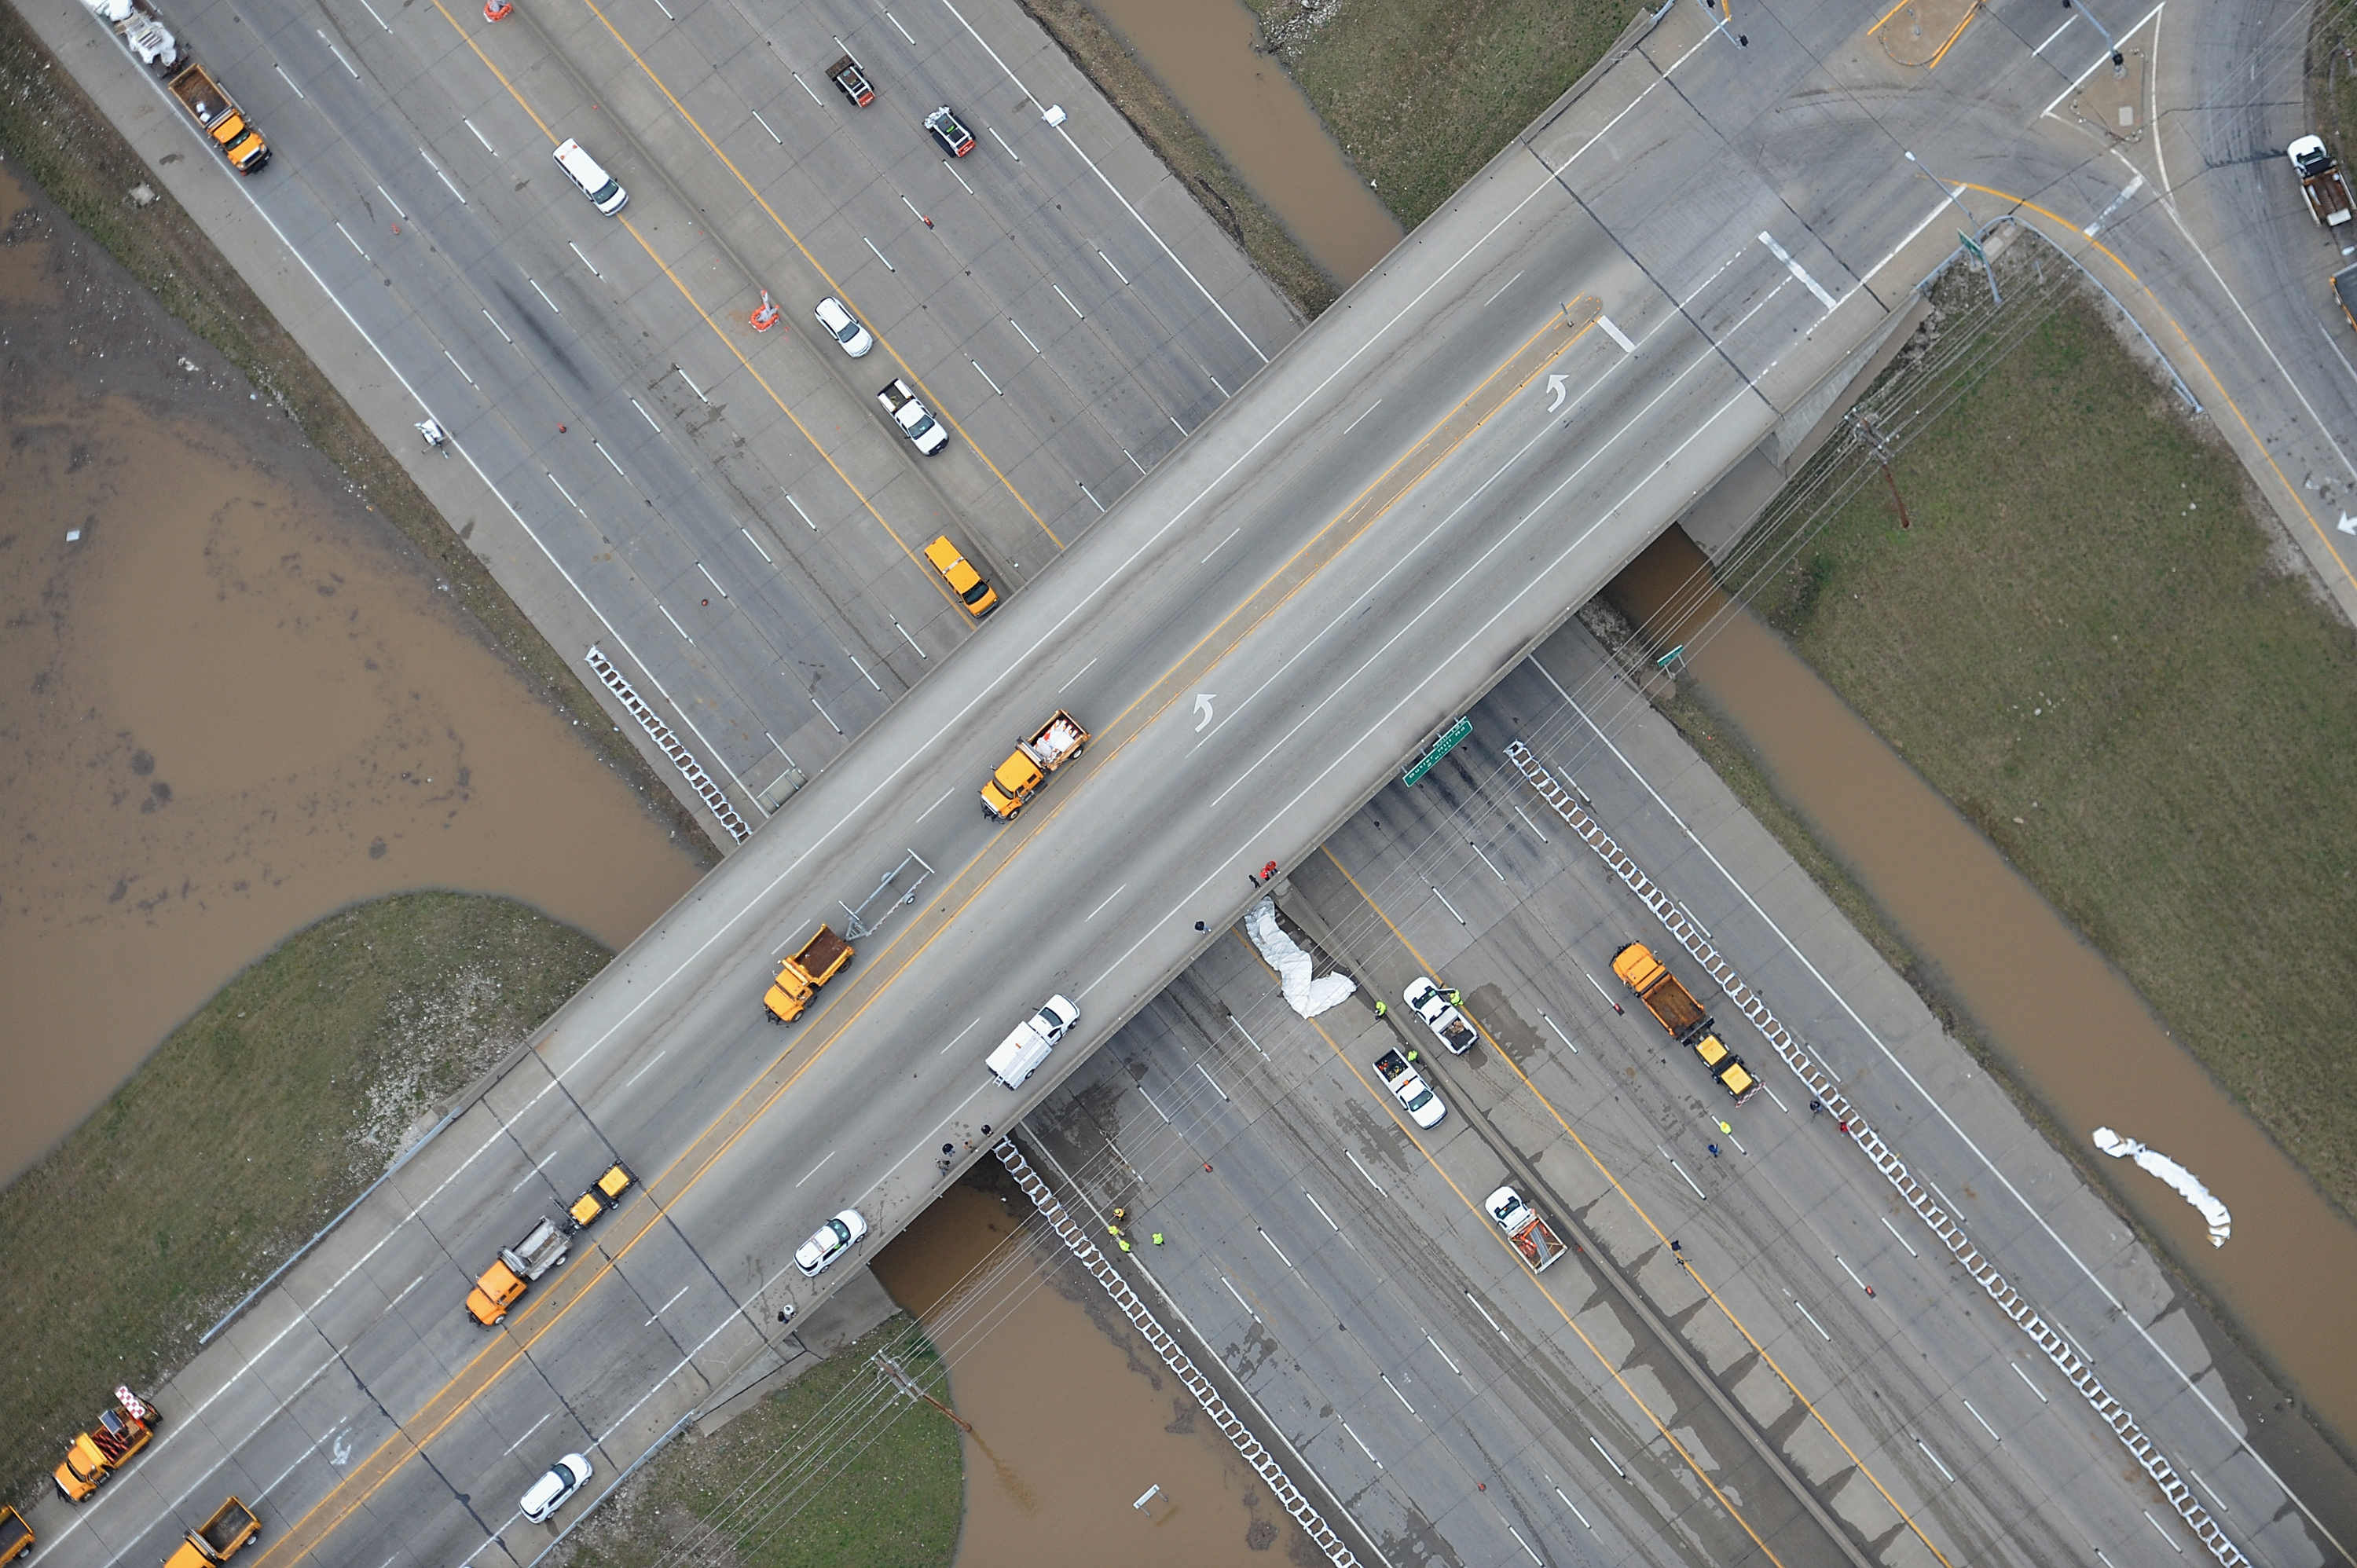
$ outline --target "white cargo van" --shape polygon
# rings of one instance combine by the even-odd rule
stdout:
[[[554,157],[560,166],[589,199],[601,213],[610,216],[619,213],[628,202],[628,193],[608,171],[582,148],[576,140],[568,138],[554,149]]]
[[[1062,995],[1052,996],[1033,1017],[1026,1020],[988,1057],[986,1064],[991,1073],[1010,1090],[1018,1088],[1049,1055],[1052,1048],[1076,1024],[1080,1015],[1076,1004]]]

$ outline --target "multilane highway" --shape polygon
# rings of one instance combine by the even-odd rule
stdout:
[[[1218,935],[1253,893],[1248,869],[1297,860],[1879,329],[1952,244],[1953,206],[1902,152],[2007,144],[2046,97],[2053,67],[2002,42],[1948,57],[1974,100],[1961,106],[1889,59],[1855,17],[1761,11],[1738,33],[1689,5],[1524,134],[1059,560],[551,1022],[543,1036],[164,1393],[165,1439],[41,1549],[59,1563],[153,1555],[215,1491],[257,1499],[270,1526],[258,1563],[533,1561],[546,1538],[517,1519],[514,1498],[554,1455],[583,1447],[600,1467],[585,1505],[710,1393],[772,1348],[779,1308],[820,1298],[787,1262],[792,1245],[847,1203],[889,1236],[938,1189],[938,1157],[1012,1122]],[[617,1154],[647,1183],[493,1334],[474,1328],[458,1305],[469,1277]],[[934,869],[802,1022],[779,1031],[758,1002],[774,960],[916,851]],[[985,822],[973,791],[1014,740],[1061,705],[1098,731],[1094,746],[1010,828]],[[1019,1094],[987,1081],[980,1059],[1007,1026],[1052,991],[1081,1003],[1079,1033]],[[1845,1546],[1796,1507],[1780,1561],[1835,1560]]]

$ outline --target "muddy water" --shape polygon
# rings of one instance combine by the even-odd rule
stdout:
[[[291,932],[350,902],[427,886],[511,894],[619,947],[693,883],[695,865],[451,606],[425,565],[268,403],[0,166],[0,790],[10,830],[0,850],[0,1181],[13,1176],[82,1118],[209,994]]]
[[[1351,166],[1297,86],[1274,58],[1255,51],[1255,19],[1240,0],[1089,0],[1263,202],[1318,264],[1346,287],[1373,267],[1403,238],[1401,226]]]
[[[897,1301],[916,1314],[950,1361],[954,1406],[976,1429],[965,1441],[966,1500],[956,1568],[1210,1568],[1285,1563],[1294,1526],[1258,1480],[1087,1276],[1065,1263],[1065,1251],[1034,1224],[1017,1236],[1016,1211],[999,1197],[963,1184],[949,1190],[877,1257],[873,1270]],[[1132,1503],[1157,1484],[1162,1492],[1141,1512]]]
[[[2232,1209],[2233,1238],[2214,1250],[2200,1215],[2160,1182],[2126,1162],[2100,1161],[2110,1184],[2294,1384],[2318,1416],[2344,1434],[2357,1433],[2357,1359],[2349,1355],[2344,1305],[2357,1299],[2357,1232],[2164,1028],[2125,979],[2043,900],[1996,849],[1860,720],[1785,643],[1746,612],[1733,608],[1705,631],[1673,632],[1663,644],[1684,639],[1701,699],[1743,731],[1782,796],[1855,875],[2061,1124],[2080,1138],[2106,1124],[2162,1151],[2194,1171]],[[1647,630],[1699,624],[1725,607],[1691,542],[1674,530],[1630,567],[1615,587],[1632,609],[1669,605]]]

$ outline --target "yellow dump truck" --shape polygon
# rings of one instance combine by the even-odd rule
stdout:
[[[228,93],[199,64],[191,63],[167,83],[169,91],[238,172],[249,175],[258,172],[270,162],[271,153],[264,140]]]
[[[68,1501],[77,1503],[87,1498],[114,1472],[150,1443],[157,1418],[154,1411],[124,1386],[116,1387],[114,1406],[102,1412],[96,1428],[76,1435],[63,1462],[52,1472],[56,1484]]]
[[[636,1184],[637,1178],[625,1164],[617,1161],[568,1207],[565,1224],[569,1232],[577,1233],[615,1207],[624,1192]]]
[[[1092,736],[1066,712],[1060,709],[1034,736],[1017,743],[1017,749],[982,788],[981,796],[985,813],[998,821],[1011,821],[1057,769],[1081,754]]]
[[[17,1511],[11,1506],[0,1505],[0,1563],[6,1563],[31,1551],[36,1542],[35,1535]]]
[[[165,1563],[164,1568],[210,1568],[222,1563],[259,1536],[262,1528],[255,1514],[235,1496],[231,1496],[201,1527],[188,1532]]]
[[[485,1326],[496,1326],[533,1282],[565,1262],[569,1253],[569,1232],[550,1219],[543,1219],[515,1246],[501,1248],[496,1262],[481,1275],[466,1300],[473,1318]]]
[[[774,1023],[791,1023],[803,1012],[820,989],[842,971],[853,958],[855,950],[851,943],[823,924],[802,950],[783,961],[764,999],[766,1010]]]
[[[1631,943],[1614,953],[1612,970],[1674,1037],[1695,1051],[1711,1075],[1740,1105],[1757,1093],[1760,1085],[1743,1062],[1716,1034],[1714,1022],[1689,991],[1641,943]]]

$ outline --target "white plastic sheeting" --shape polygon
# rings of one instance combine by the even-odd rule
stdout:
[[[2222,1247],[2231,1234],[2231,1214],[2227,1207],[2182,1165],[2136,1141],[2122,1136],[2107,1127],[2098,1127],[2093,1133],[2093,1143],[2103,1152],[2115,1157],[2132,1157],[2136,1165],[2168,1184],[2202,1214],[2210,1228],[2210,1239],[2213,1247]]]
[[[1355,993],[1355,982],[1336,972],[1313,980],[1313,960],[1283,930],[1276,918],[1273,897],[1264,897],[1246,912],[1244,922],[1247,934],[1268,962],[1278,971],[1286,1001],[1303,1017],[1314,1017]]]

